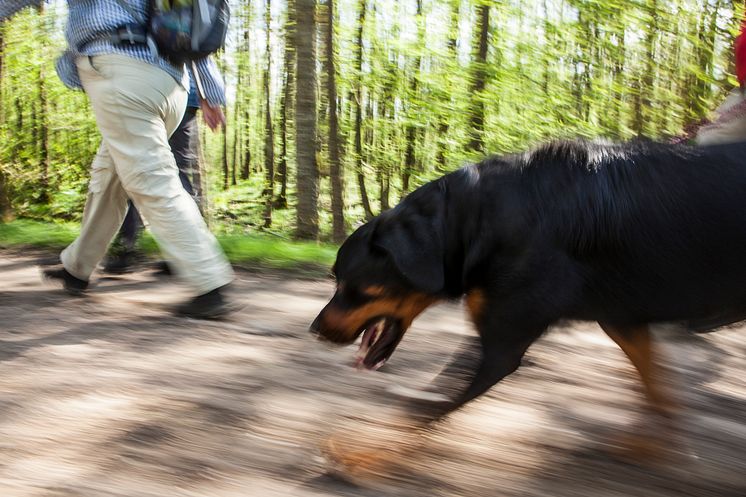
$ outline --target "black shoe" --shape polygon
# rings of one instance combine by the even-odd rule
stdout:
[[[172,276],[173,273],[169,265],[166,261],[159,261],[154,264],[153,267],[155,271],[154,274],[158,276]]]
[[[200,319],[220,319],[237,310],[237,306],[226,299],[223,293],[225,286],[211,291],[205,294],[198,296],[176,308],[176,314],[185,317]]]
[[[103,272],[111,274],[122,274],[134,271],[133,265],[136,263],[137,256],[134,251],[124,251],[108,258],[103,268]]]
[[[59,268],[49,269],[42,270],[42,274],[45,279],[52,281],[52,280],[61,281],[66,292],[72,295],[82,295],[86,290],[88,286],[88,281],[79,279],[70,274],[63,266]]]

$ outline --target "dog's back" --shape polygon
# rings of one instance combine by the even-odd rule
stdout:
[[[564,283],[555,298],[565,317],[622,322],[642,322],[719,318],[746,315],[746,144],[700,147],[672,146],[643,142],[620,145],[560,141],[526,154],[488,160],[478,165],[481,219],[494,225],[480,233],[498,231],[490,240],[491,251],[508,249],[520,259],[535,257],[555,262],[550,266],[536,262],[536,271],[553,271]]]

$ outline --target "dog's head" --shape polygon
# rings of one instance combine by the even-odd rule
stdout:
[[[311,331],[330,341],[343,344],[350,343],[363,333],[357,364],[370,369],[377,369],[389,358],[413,320],[426,308],[439,299],[444,285],[444,197],[439,187],[430,184],[413,193],[394,209],[383,214],[356,230],[340,248],[333,270],[337,285],[335,294],[311,326]]]

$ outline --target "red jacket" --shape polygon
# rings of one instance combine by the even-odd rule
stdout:
[[[746,81],[746,19],[743,19],[741,27],[741,31],[735,42],[734,53],[735,51],[735,64],[737,80],[743,88]]]

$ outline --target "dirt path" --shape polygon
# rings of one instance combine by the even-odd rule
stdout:
[[[350,368],[354,347],[332,348],[316,342],[305,329],[331,292],[331,283],[242,273],[235,291],[247,305],[231,322],[202,322],[171,317],[165,308],[187,296],[171,282],[144,271],[123,277],[101,279],[87,298],[71,298],[40,283],[34,256],[0,253],[0,495],[4,497],[95,497],[382,496],[742,496],[746,494],[746,329],[731,329],[705,336],[662,337],[684,410],[683,433],[689,454],[655,466],[626,464],[609,459],[598,449],[614,434],[637,431],[643,421],[638,383],[620,351],[593,325],[582,324],[552,331],[531,350],[523,368],[484,397],[436,427],[403,475],[364,489],[328,476],[318,448],[328,436],[357,416],[372,419],[386,411],[388,385],[422,386],[441,368],[464,334],[471,333],[457,304],[435,307],[415,323],[389,365],[377,373],[359,373]]]

